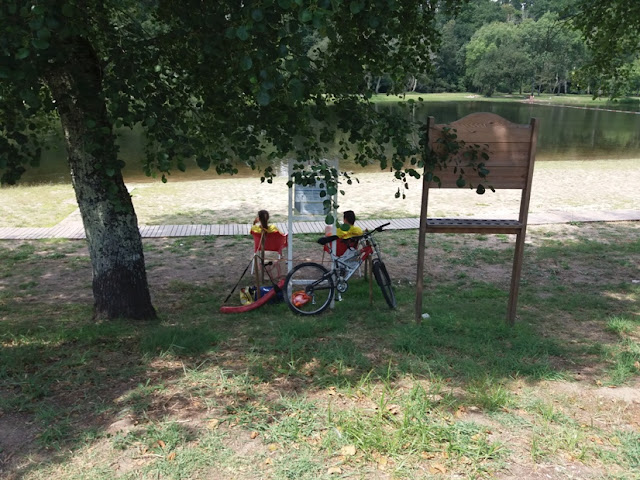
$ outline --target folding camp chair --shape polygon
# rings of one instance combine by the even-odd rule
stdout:
[[[277,260],[282,259],[282,251],[288,244],[288,235],[279,232],[265,233],[257,233],[252,231],[251,234],[254,240],[254,260],[251,272],[252,274],[257,265],[263,266],[265,262],[265,252],[277,252]]]

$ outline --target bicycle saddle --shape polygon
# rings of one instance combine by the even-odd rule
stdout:
[[[328,243],[332,242],[340,238],[336,235],[331,235],[333,236],[325,236],[318,239],[317,241],[320,245],[324,245]]]

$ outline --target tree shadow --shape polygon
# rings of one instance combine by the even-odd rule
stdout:
[[[620,342],[620,337],[606,327],[611,316],[625,317],[636,323],[640,286],[631,282],[640,251],[637,228],[617,229],[621,239],[602,248],[591,239],[578,239],[563,245],[528,245],[516,327],[504,324],[508,294],[503,281],[492,282],[468,275],[426,284],[430,317],[420,325],[413,324],[413,290],[406,286],[397,288],[399,308],[390,312],[375,284],[373,304],[369,303],[367,280],[354,280],[344,298],[333,311],[309,319],[293,315],[284,304],[269,305],[243,315],[222,315],[217,312],[230,284],[218,283],[166,285],[167,297],[156,300],[162,322],[153,324],[118,322],[91,324],[89,308],[72,303],[54,305],[50,297],[30,301],[30,313],[16,314],[26,303],[2,296],[2,344],[0,368],[0,430],[17,432],[20,422],[26,424],[20,441],[15,436],[0,438],[0,472],[15,480],[23,477],[43,463],[68,461],[72,451],[113,434],[112,425],[127,418],[140,424],[111,441],[135,441],[141,428],[149,430],[167,418],[204,418],[211,413],[246,425],[261,414],[256,406],[267,405],[276,422],[283,398],[318,395],[331,389],[353,390],[371,384],[391,386],[408,378],[446,386],[454,396],[451,409],[467,400],[470,385],[505,384],[517,377],[533,385],[542,380],[575,379],[577,374],[606,378],[608,365],[602,353]],[[179,441],[187,441],[198,433],[187,428],[175,434]],[[483,268],[490,257],[459,269]],[[443,259],[445,269],[451,266]]]

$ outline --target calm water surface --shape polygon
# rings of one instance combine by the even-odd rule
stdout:
[[[634,158],[640,158],[640,115],[633,112],[612,112],[594,109],[589,110],[569,107],[550,106],[522,103],[484,102],[465,101],[459,102],[426,103],[416,106],[415,119],[425,121],[428,116],[434,116],[437,123],[449,123],[470,113],[486,111],[498,114],[513,122],[527,124],[532,116],[540,119],[537,159],[549,161]],[[23,183],[66,183],[70,182],[65,149],[59,140],[44,156],[41,167],[29,170],[23,177]],[[124,170],[125,180],[129,182],[153,181],[142,173],[141,160],[144,155],[144,139],[140,131],[122,131],[120,139],[121,157],[127,164]],[[171,176],[171,181],[217,178],[215,171],[203,172],[194,164],[186,173],[176,172]],[[260,176],[246,167],[239,172],[243,176]],[[286,163],[279,163],[277,170],[286,174]],[[342,169],[353,169],[351,165],[341,162]],[[393,108],[381,104],[379,108]]]

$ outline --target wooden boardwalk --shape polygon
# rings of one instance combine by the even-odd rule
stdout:
[[[247,235],[252,224],[215,224],[213,225],[158,225],[140,226],[140,233],[143,238],[184,237],[193,236],[222,236]],[[579,222],[634,221],[640,221],[640,210],[613,210],[615,211],[579,212],[546,212],[542,214],[530,214],[528,224],[533,225]],[[45,228],[22,228],[0,227],[0,240],[45,239],[53,238],[66,239],[85,239],[85,233],[82,224],[78,221],[74,222],[62,221],[56,226]],[[396,230],[410,230],[419,228],[419,218],[401,218],[394,219],[358,220],[357,225],[364,229],[372,229],[384,223],[391,222],[387,229]],[[293,234],[324,234],[326,224],[320,220],[319,222],[293,222]],[[276,223],[279,230],[286,232],[288,228],[287,223]]]

